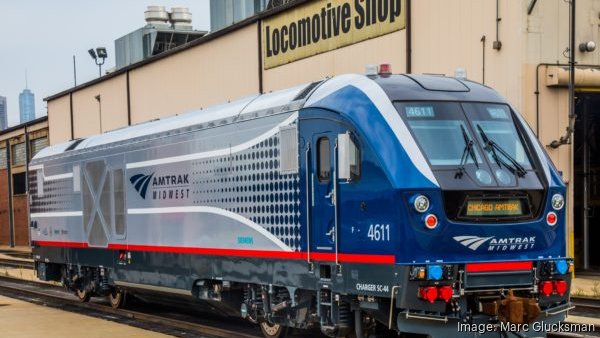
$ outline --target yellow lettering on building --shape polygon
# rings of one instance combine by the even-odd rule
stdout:
[[[400,30],[405,28],[405,0],[354,0],[350,1],[336,0],[317,0],[266,19],[262,22],[263,30],[263,57],[265,70],[271,68],[369,39]]]

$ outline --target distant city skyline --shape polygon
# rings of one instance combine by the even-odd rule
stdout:
[[[210,30],[210,19],[209,0],[163,0],[159,1],[137,0],[106,0],[100,3],[92,3],[85,1],[55,0],[50,2],[39,0],[2,2],[3,20],[0,20],[0,31],[4,32],[3,48],[0,54],[0,96],[6,97],[8,127],[21,123],[18,102],[19,95],[26,85],[25,72],[28,73],[28,88],[35,93],[35,116],[40,117],[47,114],[47,106],[44,98],[73,87],[74,83],[73,55],[75,57],[77,85],[87,82],[98,77],[98,68],[88,53],[89,48],[106,47],[108,54],[102,73],[115,66],[114,40],[145,25],[144,12],[149,5],[165,6],[168,11],[173,7],[188,7],[192,13],[192,26],[198,30]]]
[[[26,88],[19,94],[19,117],[20,115],[19,123],[24,123],[29,121],[35,119],[36,115],[35,104],[35,95],[30,89]]]
[[[2,96],[0,96],[0,130],[2,130],[6,129],[8,125],[7,118],[7,102],[6,97]]]

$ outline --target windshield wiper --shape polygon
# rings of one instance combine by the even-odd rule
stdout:
[[[524,177],[527,172],[523,166],[521,165],[503,149],[496,143],[491,139],[490,139],[478,123],[477,127],[485,145],[484,149],[492,153],[493,160],[495,160],[499,167],[504,166],[512,173],[517,175],[520,177]],[[504,156],[510,163],[510,164],[505,161],[498,156],[497,152]]]
[[[473,148],[474,141],[470,139],[462,124],[460,125],[465,145],[459,166],[455,175],[455,179],[462,178],[465,170],[465,166],[468,160],[469,155],[478,169],[479,167]]]

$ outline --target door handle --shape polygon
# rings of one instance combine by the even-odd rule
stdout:
[[[329,232],[326,233],[326,237],[327,236],[331,237],[332,242],[335,242],[336,237],[335,234],[335,228],[331,228]]]
[[[335,206],[336,201],[335,194],[335,190],[330,191],[326,196],[323,196],[327,199],[330,199],[333,206],[334,204]]]

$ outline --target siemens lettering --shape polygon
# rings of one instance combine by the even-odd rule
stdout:
[[[265,20],[264,27],[264,42],[265,67],[268,68],[329,50],[352,44],[366,39],[404,28],[404,19],[401,15],[403,0],[357,0],[350,2],[336,0],[312,2],[291,14],[282,15],[270,20]],[[291,54],[299,50],[303,52]]]

